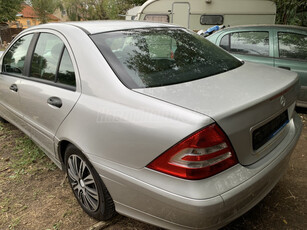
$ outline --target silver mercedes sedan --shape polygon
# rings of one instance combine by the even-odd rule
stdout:
[[[286,171],[289,159],[301,133],[302,124],[294,109],[299,88],[297,73],[241,61],[191,31],[172,25],[142,22],[112,21],[90,21],[40,25],[26,30],[19,34],[0,58],[1,69],[0,82],[0,116],[16,126],[30,137],[61,169],[66,170],[73,193],[84,211],[94,218],[105,220],[114,216],[116,212],[166,229],[214,229],[225,225],[249,210],[268,194]]]

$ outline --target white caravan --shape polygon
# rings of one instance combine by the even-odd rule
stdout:
[[[134,20],[139,20],[159,22],[167,22],[183,26],[193,30],[197,30],[209,28],[215,25],[221,25],[230,26],[246,24],[274,24],[276,15],[276,5],[273,1],[263,0],[192,0],[188,1],[184,0],[149,0],[141,6],[135,16]]]

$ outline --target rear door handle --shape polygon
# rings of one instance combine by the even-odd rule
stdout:
[[[10,87],[10,91],[11,90],[15,92],[18,92],[18,88],[16,84],[12,84]]]
[[[291,70],[291,68],[290,67],[282,66],[278,66],[278,68],[286,69],[287,70]]]
[[[60,98],[56,97],[50,97],[49,99],[48,97],[47,103],[50,105],[60,108],[62,107],[62,100]]]

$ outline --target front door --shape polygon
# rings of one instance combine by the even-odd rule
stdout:
[[[8,50],[5,54],[2,63],[2,68],[0,76],[0,116],[1,116],[9,121],[26,133],[29,134],[27,127],[23,119],[23,115],[21,111],[21,106],[20,102],[19,91],[22,80],[25,75],[25,62],[29,46],[33,37],[33,34],[28,34],[18,39]]]

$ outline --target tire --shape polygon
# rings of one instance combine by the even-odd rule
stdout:
[[[102,181],[100,177],[92,165],[79,149],[72,145],[69,145],[65,152],[65,166],[68,179],[71,188],[78,202],[84,211],[90,216],[96,219],[101,220],[106,220],[112,218],[116,214],[115,210],[114,203],[106,187]]]

